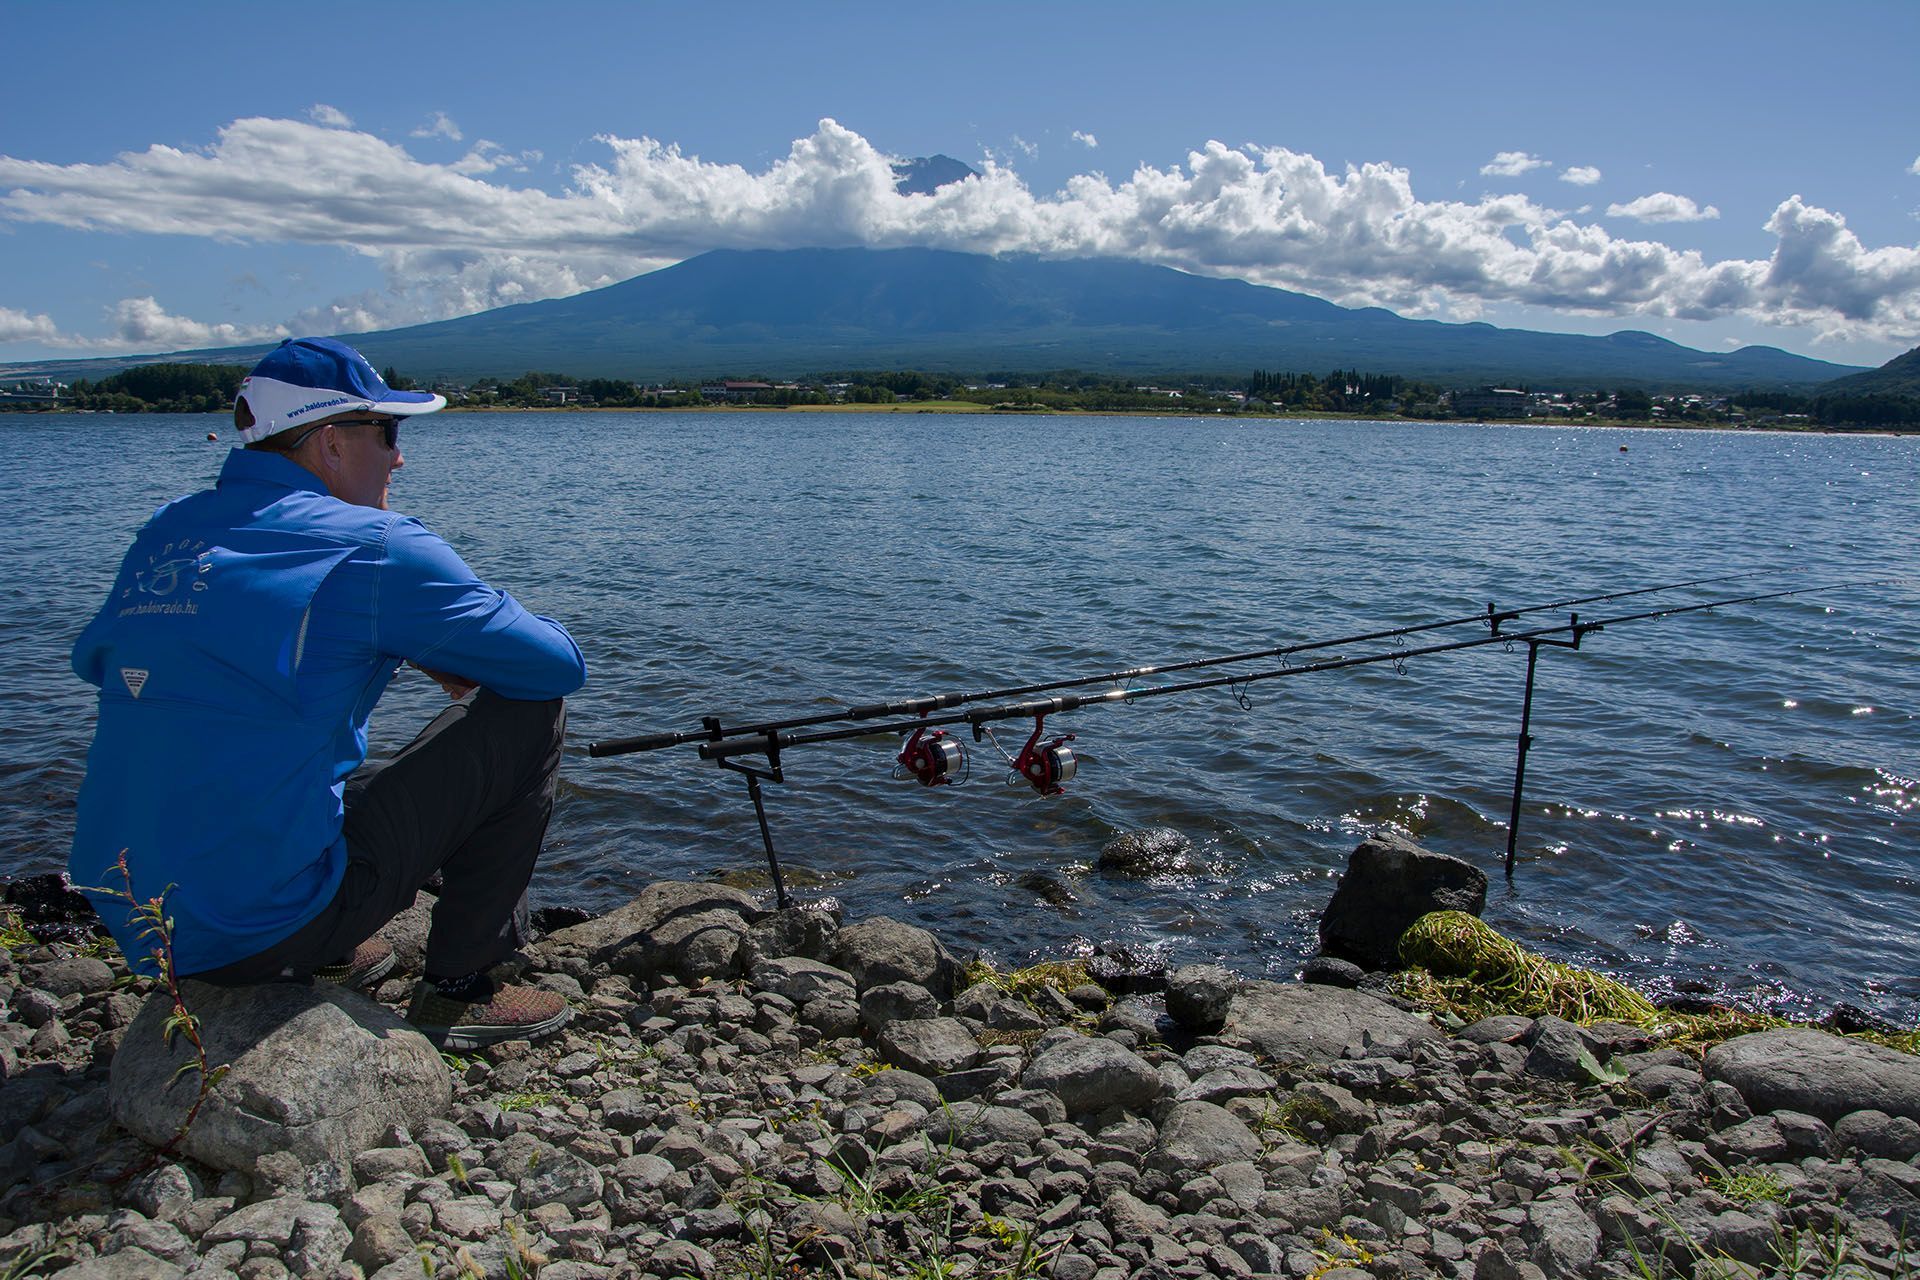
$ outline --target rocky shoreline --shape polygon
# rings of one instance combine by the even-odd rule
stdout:
[[[371,999],[322,984],[226,991],[188,984],[213,1063],[227,1068],[174,1159],[152,1158],[198,1090],[181,1037],[163,1048],[164,1003],[130,989],[120,958],[80,944],[19,944],[0,954],[0,1276],[101,1277],[768,1277],[1287,1277],[1303,1280],[1405,1277],[1920,1275],[1920,1057],[1815,1030],[1762,1031],[1692,1057],[1638,1026],[1498,1015],[1448,1032],[1389,994],[1314,983],[1251,982],[1213,965],[1174,970],[1161,993],[1119,995],[1068,964],[1017,975],[971,975],[932,933],[879,916],[844,923],[834,909],[767,910],[750,895],[718,885],[661,882],[615,913],[552,931],[525,951],[521,978],[567,995],[576,1014],[559,1036],[461,1057],[437,1055],[394,1014],[412,980],[391,977]],[[419,907],[387,930],[416,972],[425,917]]]

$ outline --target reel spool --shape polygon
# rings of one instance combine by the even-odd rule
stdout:
[[[949,785],[956,782],[966,766],[966,756],[959,742],[944,730],[936,730],[929,734],[924,726],[915,730],[896,759],[900,767],[923,786]]]
[[[1062,793],[1062,784],[1075,776],[1077,765],[1073,750],[1066,744],[1074,739],[1074,734],[1067,734],[1044,743],[1040,741],[1044,728],[1044,715],[1035,719],[1035,728],[1013,764],[1013,769],[1044,797]]]

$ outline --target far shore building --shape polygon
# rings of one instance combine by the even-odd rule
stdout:
[[[1472,417],[1523,418],[1533,416],[1533,406],[1529,393],[1516,389],[1488,388],[1452,392],[1452,407],[1456,414]]]

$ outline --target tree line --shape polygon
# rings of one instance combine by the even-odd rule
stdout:
[[[967,376],[911,370],[848,370],[822,374],[804,384],[770,384],[745,395],[746,402],[770,406],[892,403],[941,400],[1004,408],[1182,412],[1294,411],[1430,418],[1452,417],[1442,386],[1395,375],[1336,368],[1326,373],[1256,370],[1242,379],[1180,377],[1145,385],[1136,379],[1076,370],[1035,373],[1004,371]],[[49,408],[137,413],[223,413],[230,409],[245,366],[159,363],[135,367],[96,381],[76,380]],[[561,373],[530,371],[512,379],[480,378],[469,388],[453,389],[456,403],[522,408],[551,407],[555,388],[566,388],[566,401],[618,408],[689,408],[707,403],[696,381],[650,386],[612,377],[574,378]],[[1724,422],[1732,413],[1800,417],[1821,426],[1868,428],[1920,425],[1920,397],[1747,391],[1729,396],[1723,409],[1676,401],[1663,410],[1668,421]],[[1655,400],[1642,388],[1585,390],[1562,397],[1569,408],[1597,417],[1642,421],[1652,416]],[[394,389],[413,389],[415,381],[391,366],[382,375]]]

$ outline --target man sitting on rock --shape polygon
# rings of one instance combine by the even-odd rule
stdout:
[[[388,511],[389,477],[404,464],[398,437],[403,419],[445,407],[441,395],[392,390],[357,351],[329,338],[284,341],[241,384],[233,413],[244,446],[228,453],[216,487],[164,505],[135,537],[106,602],[74,646],[73,669],[101,692],[69,866],[137,971],[156,973],[155,943],[128,903],[163,897],[175,973],[226,985],[315,976],[360,986],[392,968],[392,946],[374,935],[437,871],[443,880],[409,1021],[446,1049],[551,1034],[567,1020],[566,1002],[551,992],[495,984],[490,971],[526,937],[526,891],[553,805],[567,696],[585,681],[584,661],[566,630],[480,580],[450,547],[417,520]],[[367,718],[402,660],[429,674],[454,701],[391,760],[365,766]]]

